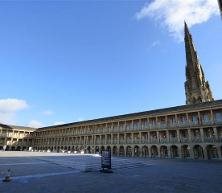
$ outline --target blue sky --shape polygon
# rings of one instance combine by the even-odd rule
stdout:
[[[198,13],[194,17],[186,12],[190,5],[196,8],[203,5],[197,4],[189,5],[183,9],[185,15],[181,14],[185,18],[172,18],[168,11],[171,7],[154,7],[158,0],[152,1],[93,1],[45,2],[41,1],[33,2],[0,2],[0,64],[1,68],[0,117],[0,122],[22,125],[45,126],[57,123],[63,123],[148,110],[153,109],[185,104],[185,93],[184,89],[185,73],[185,57],[184,44],[181,38],[182,36],[183,20],[186,19],[193,37],[199,58],[205,72],[206,78],[209,82],[215,99],[222,99],[221,85],[222,79],[221,72],[222,68],[221,63],[222,22],[214,7],[204,16]],[[181,6],[179,3],[174,6]],[[163,16],[159,15],[158,10]]]

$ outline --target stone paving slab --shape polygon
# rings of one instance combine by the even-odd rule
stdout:
[[[0,172],[10,167],[14,173],[12,177],[12,181],[8,183],[4,183],[0,180],[0,193],[186,193],[222,193],[221,178],[222,180],[222,162],[216,161],[170,160],[131,158],[112,158],[113,168],[114,173],[106,174],[99,172],[100,164],[100,157],[85,155],[78,155],[52,154],[40,152],[21,152],[20,157],[14,157],[20,152],[4,153],[4,157],[0,151]],[[83,168],[87,166],[94,168],[91,172],[85,172]]]

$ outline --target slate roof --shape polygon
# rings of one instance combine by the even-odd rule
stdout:
[[[186,111],[193,110],[199,110],[203,108],[210,108],[220,106],[222,107],[222,100],[215,100],[217,101],[206,102],[197,104],[185,105],[178,106],[166,108],[159,109],[146,111],[133,113],[120,115],[116,116],[105,117],[96,119],[81,121],[69,123],[58,125],[49,126],[40,128],[36,131],[41,130],[50,129],[62,127],[72,126],[76,126],[84,124],[92,124],[109,121],[127,118],[131,118],[139,116],[152,116],[160,114]]]

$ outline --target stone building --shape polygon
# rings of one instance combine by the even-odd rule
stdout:
[[[10,125],[0,124],[0,150],[4,150],[2,149],[9,150],[15,150],[19,151],[21,150],[25,150],[32,145],[31,133],[35,131],[35,129],[28,127],[18,126]]]
[[[186,66],[186,79],[185,86],[186,100],[186,104],[192,104],[210,101],[213,101],[212,93],[209,85],[208,81],[205,80],[205,76],[201,65],[199,62],[196,51],[193,44],[192,37],[189,31],[186,23],[185,22],[184,33],[185,31],[185,36],[184,40],[185,44],[186,58],[187,65]]]
[[[64,151],[78,152],[83,151],[86,153],[98,153],[102,150],[106,149],[111,151],[112,155],[117,156],[152,157],[169,158],[214,159],[222,159],[222,100],[215,100],[213,99],[209,84],[205,79],[203,70],[198,60],[191,35],[185,22],[185,43],[187,64],[186,67],[186,80],[185,84],[186,100],[186,105],[148,111],[90,120],[40,128],[29,132],[22,140],[24,143],[13,145],[13,137],[9,139],[11,146],[7,148],[20,146],[20,150],[32,146],[35,151],[47,151],[47,150],[59,152]],[[16,133],[13,130],[12,134]],[[4,137],[5,143],[7,141]]]

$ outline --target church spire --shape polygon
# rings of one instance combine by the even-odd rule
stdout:
[[[185,84],[186,100],[186,104],[192,104],[210,101],[214,100],[212,96],[212,95],[208,81],[205,80],[204,73],[200,63],[199,62],[195,48],[193,43],[192,36],[189,31],[187,24],[184,21],[184,33],[185,37],[184,37],[186,56],[186,79]]]

